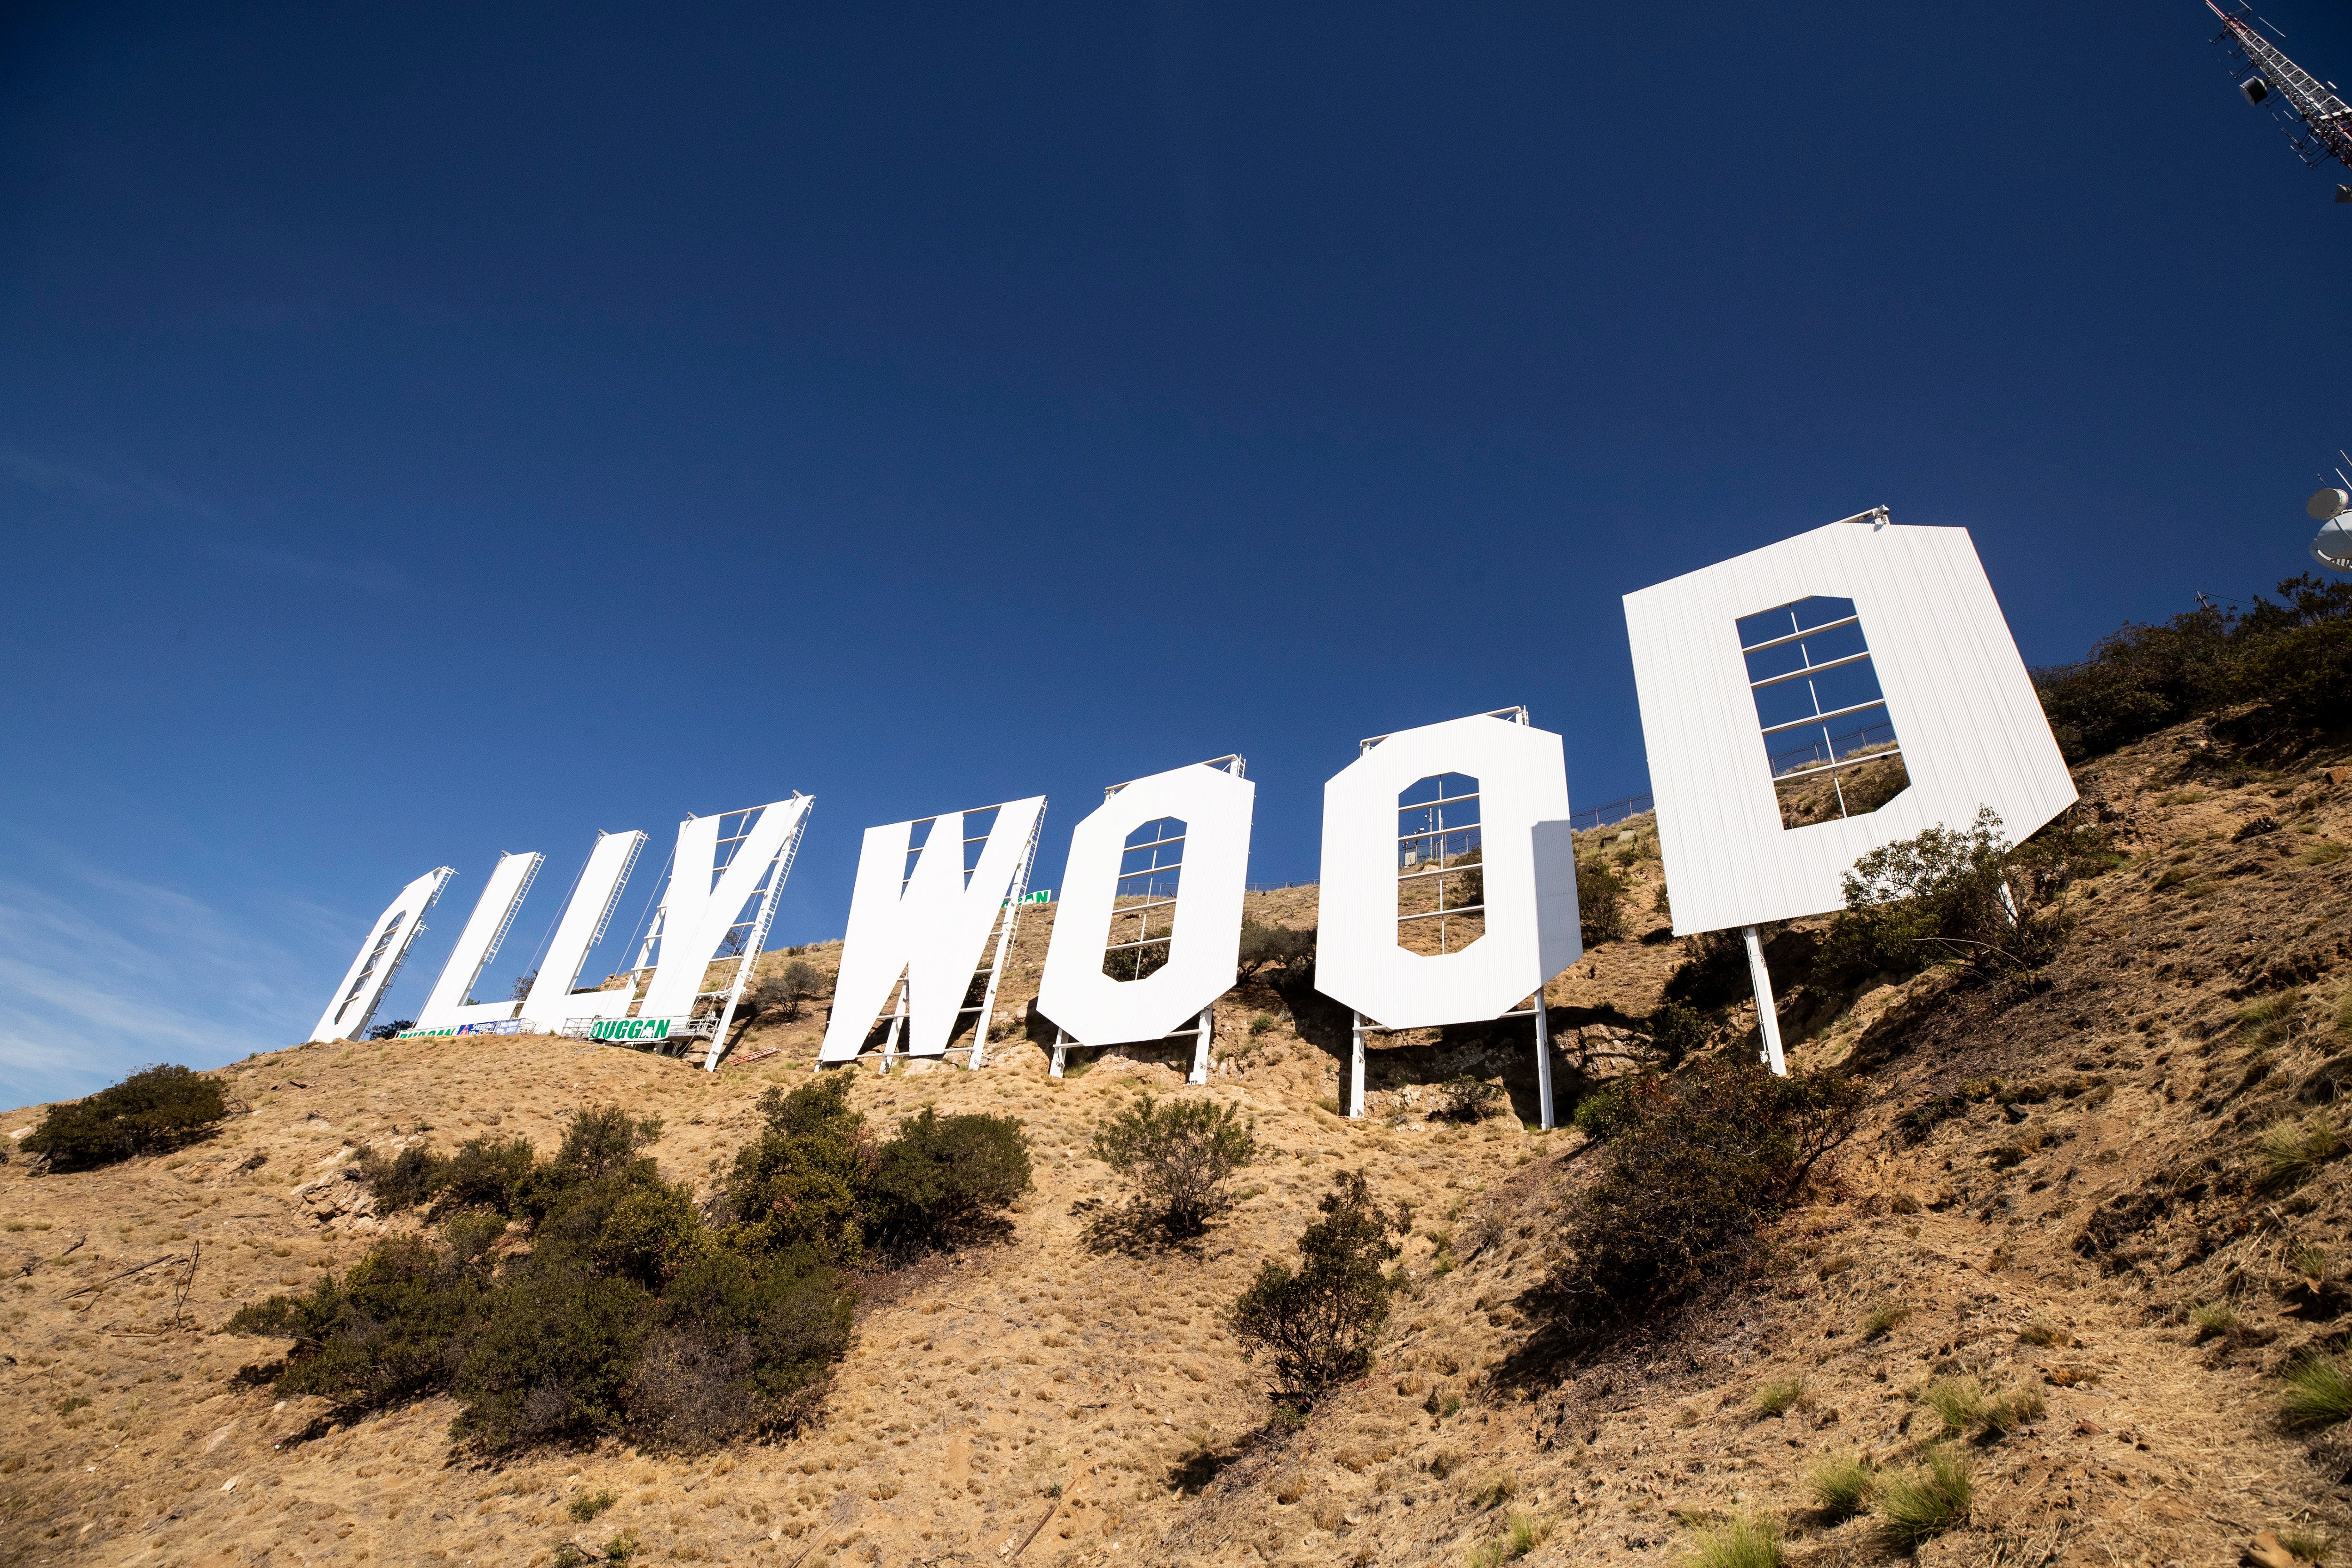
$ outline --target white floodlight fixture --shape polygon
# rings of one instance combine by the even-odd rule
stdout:
[[[1045,799],[1040,795],[973,811],[871,827],[864,835],[835,998],[819,1058],[824,1064],[856,1060],[895,993],[898,1007],[882,1049],[883,1069],[900,1045],[912,1057],[944,1057],[961,1016],[979,1014],[966,1066],[979,1068],[984,1052],[997,987],[1034,857]],[[988,977],[978,1006],[964,1003],[971,984],[984,972]],[[993,815],[984,832],[968,833],[971,818]],[[992,931],[996,933],[993,961],[982,965]]]
[[[715,1073],[737,1004],[764,942],[778,896],[789,874],[814,797],[797,794],[789,799],[738,812],[687,819],[680,824],[667,889],[646,942],[649,949],[658,944],[658,959],[635,1017],[652,1022],[646,1037],[708,1035],[710,1042],[703,1066]],[[724,987],[705,988],[710,964],[719,959],[735,959],[735,973]]]
[[[600,833],[563,910],[519,1016],[530,1022],[535,1032],[555,1033],[572,1019],[623,1016],[635,999],[635,985],[576,993],[578,976],[590,952],[604,938],[613,911],[648,836],[635,830],[614,834]]]
[[[454,869],[442,866],[408,883],[373,923],[338,990],[309,1037],[311,1042],[354,1037],[364,1033],[381,998],[399,969],[416,934],[422,930],[422,917],[455,874]]]
[[[1400,731],[1365,742],[1360,756],[1326,784],[1315,985],[1357,1014],[1349,1115],[1362,1115],[1366,1031],[1432,1027],[1510,1016],[1533,996],[1543,1126],[1551,1125],[1545,984],[1582,955],[1562,737],[1529,726],[1521,709]],[[1423,877],[1439,884],[1474,861],[1481,882],[1478,936],[1455,951],[1418,952],[1401,942],[1401,923],[1420,918],[1411,904]],[[1450,795],[1455,801],[1476,795],[1476,842],[1455,824],[1428,820]],[[1418,800],[1414,786],[1453,778],[1475,781],[1473,789],[1442,787],[1430,801]]]
[[[2077,793],[1966,529],[1887,525],[1879,512],[1873,527],[1837,522],[1624,596],[1624,605],[1675,933],[1747,927],[1767,1057],[1779,1068],[1778,1032],[1754,927],[1761,923],[1822,913],[1843,907],[1843,878],[1861,855],[1940,824],[1967,825],[1987,805],[2021,841],[2074,803]],[[1811,599],[1847,600],[1878,693],[1865,705],[1892,728],[1907,785],[1874,810],[1787,826],[1776,786],[1772,745],[1750,660],[1761,645],[1743,645],[1739,622]],[[1840,754],[1835,750],[1822,772],[1883,765],[1885,749]]]
[[[1117,786],[1074,830],[1037,1001],[1038,1010],[1077,1045],[1088,1047],[1165,1039],[1193,1021],[1194,1056],[1191,1082],[1206,1082],[1213,1002],[1234,984],[1255,791],[1237,757],[1178,768]],[[1057,1042],[1052,1071],[1059,1077],[1065,1046]]]
[[[491,1003],[474,1003],[469,993],[499,950],[544,859],[542,854],[502,853],[415,1023],[419,1031],[446,1029],[470,1024],[509,1020],[517,1016],[520,1004],[512,998]]]

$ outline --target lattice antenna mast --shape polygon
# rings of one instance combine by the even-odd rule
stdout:
[[[2273,109],[2298,157],[2314,168],[2331,157],[2352,169],[2352,110],[2332,83],[2322,80],[2294,63],[2260,33],[2251,10],[2224,11],[2215,0],[2205,0],[2225,28],[2216,38],[2253,69],[2238,86],[2249,101],[2260,105],[2275,94],[2284,103]],[[2352,185],[2338,184],[2337,202],[2352,202]]]

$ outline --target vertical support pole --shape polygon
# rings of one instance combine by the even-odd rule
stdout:
[[[1743,929],[1759,1017],[1762,1060],[1775,1077],[1787,1075],[1774,996],[1758,929],[1752,924]]]
[[[896,1055],[902,1030],[908,1018],[908,994],[911,985],[911,973],[902,978],[891,1025],[881,1051],[877,1072],[887,1074]]]
[[[1049,1069],[1049,1077],[1058,1080],[1064,1077],[1066,1053],[1066,1035],[1057,1025]]]
[[[1213,1006],[1204,1006],[1197,1020],[1195,1056],[1188,1082],[1196,1086],[1207,1083],[1211,1060],[1211,1049],[1213,1017]]]
[[[1346,1106],[1346,1115],[1350,1119],[1361,1119],[1364,1114],[1366,1068],[1365,1023],[1361,1014],[1351,1012],[1351,1057],[1349,1088]]]
[[[1541,1130],[1548,1131],[1554,1129],[1555,1123],[1552,1077],[1550,1061],[1547,1001],[1540,989],[1535,998],[1537,1071]]]

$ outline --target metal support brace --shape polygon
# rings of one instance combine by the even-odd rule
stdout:
[[[1066,1035],[1057,1025],[1048,1076],[1056,1080],[1064,1077],[1066,1054]]]
[[[1536,1030],[1537,1071],[1541,1130],[1549,1131],[1555,1127],[1554,1109],[1548,1020],[1548,1007],[1544,994],[1540,990],[1535,997],[1534,1012]]]
[[[877,1073],[887,1074],[896,1055],[901,1031],[908,1016],[908,994],[911,985],[911,973],[902,978],[890,1027],[879,1054]]]
[[[1213,1018],[1213,1006],[1204,1006],[1199,1016],[1196,1032],[1196,1045],[1193,1064],[1187,1082],[1195,1085],[1205,1084],[1208,1079],[1211,1058],[1211,1047]]]
[[[1366,1071],[1366,1026],[1362,1015],[1351,1011],[1351,1030],[1352,1041],[1349,1087],[1345,1113],[1350,1119],[1361,1119],[1364,1114]]]
[[[1761,1059],[1774,1076],[1786,1076],[1787,1072],[1773,994],[1759,931],[1751,924],[1743,929],[1758,1012],[1761,1044]]]

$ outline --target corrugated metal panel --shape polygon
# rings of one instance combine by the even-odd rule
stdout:
[[[1383,740],[1326,784],[1316,978],[1317,989],[1387,1027],[1426,1027],[1492,1018],[1517,1006],[1581,955],[1563,747],[1559,735],[1483,715],[1402,731]],[[1486,917],[1485,935],[1465,950],[1442,955],[1416,954],[1398,945],[1398,796],[1417,780],[1451,772],[1479,779]]]
[[[1860,855],[1936,825],[1965,826],[1983,805],[1999,812],[2012,839],[2022,839],[2072,804],[2077,795],[1972,543],[1964,529],[1836,523],[1625,596],[1624,604],[1675,931],[1684,934],[1818,913],[1843,907],[1842,878]],[[1736,623],[1741,618],[1814,595],[1853,601],[1910,777],[1910,786],[1877,812],[1784,830]]]
[[[1216,767],[1194,764],[1129,783],[1076,826],[1061,883],[1054,928],[1037,1003],[1039,1011],[1083,1046],[1097,1046],[1159,1039],[1185,1024],[1234,984],[1255,785]],[[1168,816],[1185,823],[1174,924],[1167,963],[1143,979],[1120,981],[1103,973],[1105,950],[1127,837],[1146,824]]]

